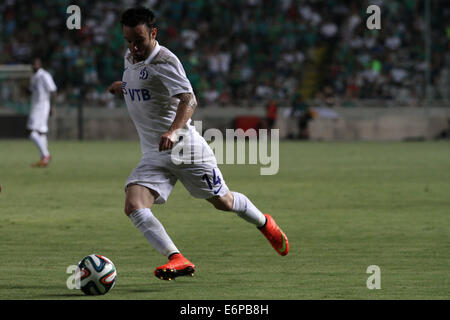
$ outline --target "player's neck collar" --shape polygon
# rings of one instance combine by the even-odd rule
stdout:
[[[152,51],[148,58],[145,60],[145,64],[149,64],[158,53],[160,51],[160,47],[159,43],[155,40],[155,46]]]

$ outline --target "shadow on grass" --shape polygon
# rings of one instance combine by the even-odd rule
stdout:
[[[23,285],[13,284],[15,285],[7,285],[8,290],[14,292],[13,296],[20,296],[19,300],[20,299],[33,300],[51,299],[66,298],[79,298],[85,296],[81,291],[77,290],[68,290],[70,289],[63,290],[58,286],[51,286]]]
[[[72,293],[45,293],[35,297],[37,299],[43,299],[47,298],[51,299],[66,298],[71,298],[76,299],[74,298],[90,297],[81,292],[74,292]]]
[[[168,290],[161,287],[150,287],[152,286],[144,287],[138,287],[130,285],[126,285],[118,287],[115,291],[120,292],[125,294],[130,293],[137,293],[154,294],[164,292]]]

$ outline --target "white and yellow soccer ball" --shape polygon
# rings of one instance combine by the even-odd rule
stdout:
[[[103,295],[110,291],[115,285],[117,277],[117,272],[115,266],[111,260],[106,257],[99,254],[92,254],[83,258],[78,264],[79,288],[87,295]]]

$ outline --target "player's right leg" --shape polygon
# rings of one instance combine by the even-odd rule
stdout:
[[[34,142],[38,149],[40,154],[40,160],[31,166],[36,167],[44,167],[48,166],[49,163],[51,158],[50,154],[48,150],[48,146],[46,133],[42,133],[36,130],[33,130],[27,129],[28,135],[29,133],[29,138]]]
[[[125,208],[125,213],[130,219],[135,226],[144,236],[152,246],[162,254],[169,258],[169,262],[163,266],[157,267],[154,273],[159,279],[170,280],[178,276],[187,275],[192,275],[195,270],[195,266],[185,258],[181,254],[158,219],[152,213],[151,208],[155,200],[159,196],[157,192],[146,187],[136,184],[127,185],[126,193]]]
[[[40,153],[40,160],[32,166],[34,167],[47,167],[50,161],[50,153],[48,149],[47,133],[48,131],[48,118],[50,105],[48,104],[37,107],[33,105],[30,114],[27,121],[27,130],[28,130],[30,139],[35,143]]]

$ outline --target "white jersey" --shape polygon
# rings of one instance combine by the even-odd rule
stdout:
[[[168,49],[156,43],[154,50],[146,60],[133,64],[132,55],[128,49],[125,58],[125,68],[122,80],[122,87],[124,96],[130,116],[136,127],[140,139],[142,154],[157,152],[161,135],[169,130],[175,117],[179,100],[173,96],[182,93],[194,92],[182,65],[178,58]],[[191,120],[188,120],[184,129],[195,131],[194,127],[190,125]]]
[[[50,95],[57,90],[57,88],[50,73],[41,68],[30,78],[30,89],[32,93],[31,102],[31,108],[27,124],[27,128],[30,130],[35,130],[42,133],[46,133],[48,131],[48,127],[47,123],[50,110]]]
[[[188,120],[184,128],[183,140],[173,146],[190,146],[191,148],[178,159],[185,160],[184,155],[191,159],[198,159],[202,161],[186,164],[176,164],[173,160],[178,157],[171,153],[175,149],[158,152],[161,135],[169,130],[175,117],[179,102],[174,96],[181,93],[193,92],[191,85],[180,62],[176,56],[166,48],[157,44],[149,57],[144,61],[133,64],[130,52],[125,55],[125,68],[122,80],[123,92],[129,113],[137,129],[139,136],[143,155],[141,161],[128,178],[125,186],[132,184],[142,185],[159,193],[155,203],[160,204],[166,201],[176,182],[180,180],[193,197],[208,199],[215,196],[224,196],[229,190],[217,165],[213,151]]]
[[[30,78],[30,89],[32,93],[31,102],[32,106],[38,106],[42,103],[50,103],[50,98],[51,92],[56,92],[57,88],[54,81],[52,77],[48,72],[41,68]]]

